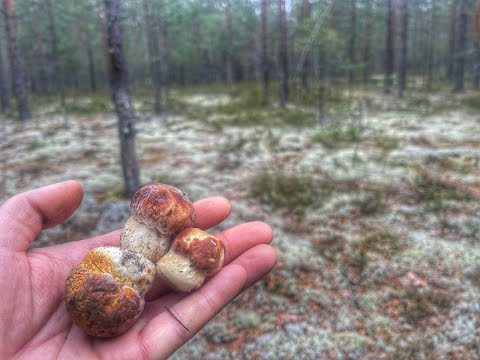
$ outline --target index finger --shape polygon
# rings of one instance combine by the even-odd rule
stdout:
[[[224,268],[201,288],[187,296],[171,307],[174,314],[178,315],[184,325],[188,327],[188,331],[169,313],[164,311],[152,319],[141,331],[138,337],[146,359],[166,358],[191,338],[210,320],[240,293],[260,279],[273,269],[277,259],[275,250],[268,245],[262,244],[248,250]]]

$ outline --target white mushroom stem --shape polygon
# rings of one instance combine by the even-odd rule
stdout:
[[[172,239],[171,235],[160,234],[155,230],[138,221],[134,217],[130,217],[125,224],[121,237],[120,245],[121,249],[124,249],[136,252],[144,256],[151,261],[155,263],[165,254],[168,252]]]
[[[169,252],[162,257],[157,263],[157,275],[162,279],[168,282],[177,290],[183,292],[189,292],[202,286],[206,278],[205,272],[194,269],[189,259],[170,250]]]

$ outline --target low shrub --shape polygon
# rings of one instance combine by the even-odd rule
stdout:
[[[360,127],[354,124],[342,125],[331,123],[326,126],[319,132],[313,136],[312,141],[319,143],[328,148],[333,148],[346,145],[351,143],[358,142],[360,139],[361,132]]]
[[[265,171],[255,176],[251,184],[250,191],[250,195],[262,203],[270,205],[275,208],[286,209],[292,211],[304,211],[306,208],[315,204],[319,205],[324,201],[330,197],[334,189],[334,185],[332,181],[324,178],[318,179],[311,176],[290,173],[270,171]]]

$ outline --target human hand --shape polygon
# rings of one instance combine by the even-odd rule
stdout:
[[[100,339],[86,335],[70,321],[63,300],[66,279],[71,269],[80,262],[87,252],[98,246],[119,246],[120,230],[94,238],[50,247],[27,250],[30,244],[41,231],[59,224],[65,220],[78,208],[83,196],[83,190],[76,181],[67,181],[20,194],[12,198],[0,207],[0,288],[2,292],[0,299],[0,359],[13,357],[33,359],[68,358],[81,359],[85,358],[120,359],[162,359],[168,357],[193,336],[213,317],[240,293],[272,270],[276,262],[276,252],[269,244],[274,236],[269,226],[263,223],[255,222],[239,225],[224,231],[217,235],[223,241],[226,250],[225,267],[198,290],[189,294],[181,294],[170,291],[165,285],[157,281],[146,297],[145,310],[133,327],[119,337],[108,339]],[[202,199],[194,204],[196,212],[196,227],[207,229],[220,223],[229,215],[231,208],[228,200],[218,197]],[[169,307],[190,331],[185,330],[180,323],[164,309]]]

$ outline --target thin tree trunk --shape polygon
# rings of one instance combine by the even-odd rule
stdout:
[[[457,34],[457,0],[452,0],[451,7],[450,18],[449,41],[448,47],[447,66],[447,76],[450,81],[453,81],[454,77],[455,61],[456,48]]]
[[[10,103],[10,99],[5,80],[3,69],[4,69],[2,51],[1,46],[1,42],[0,45],[0,101],[2,112],[3,113],[11,112],[10,111],[11,107]]]
[[[208,51],[202,47],[203,39],[203,35],[200,31],[200,22],[198,14],[195,13],[191,22],[191,30],[190,28],[191,35],[196,52],[196,57],[198,60],[194,61],[194,65],[186,66],[185,62],[183,62],[181,71],[183,72],[182,76],[184,83],[191,82],[197,82],[196,73],[191,76],[193,70],[198,70],[198,64],[203,71],[202,76],[208,77],[208,75],[204,75],[208,69],[205,63],[208,56],[204,54]]]
[[[258,60],[257,62],[258,54],[258,38],[255,32],[251,32],[250,37],[249,43],[249,47],[248,51],[249,53],[247,69],[247,81],[253,81],[258,80]]]
[[[154,38],[154,33],[149,2],[148,0],[143,1],[144,12],[144,16],[146,29],[147,45],[148,54],[150,65],[150,74],[153,92],[154,100],[154,111],[156,115],[161,114],[162,110],[161,87],[161,78],[159,46],[158,42]]]
[[[88,39],[86,39],[86,46],[88,62],[89,76],[90,88],[93,92],[97,90],[97,85],[95,71],[95,63],[93,53],[92,42]]]
[[[468,17],[467,13],[468,9],[468,0],[461,0],[460,5],[457,40],[456,43],[457,44],[456,51],[455,67],[454,84],[454,92],[464,92],[464,78],[466,58],[467,46],[467,27]]]
[[[226,74],[227,82],[230,86],[234,83],[233,56],[233,46],[232,13],[232,5],[231,0],[227,0],[225,8],[225,16],[226,16],[225,20],[227,44],[226,57]]]
[[[137,159],[135,145],[135,128],[134,123],[135,119],[131,96],[128,89],[128,81],[127,66],[124,54],[122,40],[122,29],[120,8],[121,0],[104,0],[105,10],[107,21],[107,39],[110,69],[110,82],[112,94],[112,99],[117,113],[122,167],[125,187],[125,194],[130,197],[140,186],[139,165]]]
[[[323,124],[325,117],[325,93],[326,67],[327,69],[326,62],[326,55],[324,49],[320,46],[318,49],[317,73],[318,79],[318,96],[317,100],[318,112],[318,120],[320,124]]]
[[[25,76],[22,67],[19,51],[17,46],[16,31],[16,25],[15,16],[13,12],[13,7],[12,0],[3,0],[3,6],[5,18],[10,64],[13,91],[16,96],[19,119],[24,122],[31,120],[31,118],[28,101],[28,96],[25,83]]]
[[[99,27],[101,34],[102,47],[104,50],[107,58],[108,60],[108,45],[106,29],[105,18],[105,9],[103,5],[102,7],[102,0],[97,0],[95,5],[97,10],[99,14],[98,19],[99,23]]]
[[[47,65],[45,59],[45,55],[46,53],[44,43],[44,38],[40,35],[42,35],[41,27],[40,26],[38,13],[40,10],[39,2],[36,0],[31,0],[29,8],[29,15],[31,18],[32,25],[32,29],[34,33],[34,44],[32,47],[32,62],[31,77],[36,80],[38,80],[38,89],[42,92],[48,92],[48,75]]]
[[[387,0],[387,35],[386,39],[385,62],[385,85],[384,90],[386,94],[390,94],[392,83],[392,75],[394,71],[394,17],[393,0]]]
[[[421,27],[422,31],[421,42],[418,47],[420,55],[422,60],[420,70],[421,68],[422,86],[425,87],[428,80],[428,65],[429,43],[429,37],[428,24],[425,16],[422,16],[421,21]],[[417,8],[409,11],[413,11],[418,10],[419,5],[417,4]],[[407,84],[408,86],[408,81]]]
[[[60,103],[64,116],[64,128],[69,128],[69,123],[65,100],[64,72],[64,66],[61,66],[59,57],[58,48],[58,42],[55,19],[53,12],[52,0],[46,0],[47,11],[48,15],[50,37],[51,41],[51,62],[53,66],[54,76],[54,80],[58,90],[59,90]]]
[[[279,35],[280,39],[279,44],[279,51],[280,73],[280,79],[279,96],[280,106],[284,108],[288,99],[288,64],[287,41],[287,28],[286,21],[285,4],[285,0],[278,0],[279,12]]]
[[[308,90],[308,76],[310,67],[310,63],[308,53],[305,57],[302,68],[301,73],[301,80],[302,86],[304,90]],[[303,20],[304,24],[310,18],[311,12],[311,5],[309,0],[303,0]]]
[[[474,52],[474,74],[473,85],[475,90],[480,90],[480,22],[480,0],[477,0],[475,6],[475,10],[473,18],[474,35],[475,39],[474,44],[475,47]]]
[[[418,39],[420,34],[424,31],[419,24],[423,15],[419,11],[418,0],[413,2],[412,9],[411,14],[412,12],[412,34],[411,45],[412,51],[411,55],[412,73],[416,76],[418,76],[424,62],[422,57],[422,53],[419,57],[419,49],[420,47]],[[421,61],[418,60],[421,59]]]
[[[437,15],[436,6],[436,0],[432,0],[432,6],[431,10],[432,12],[429,34],[428,56],[427,63],[427,91],[431,91],[433,86],[433,82],[434,78],[433,78],[435,58],[435,43],[437,27],[436,24]]]
[[[401,0],[400,5],[401,22],[400,25],[400,50],[399,54],[398,75],[398,94],[400,98],[403,98],[406,85],[407,59],[408,44],[407,40],[408,34],[408,0]]]
[[[330,84],[336,84],[339,76],[339,65],[342,60],[339,55],[333,55],[326,59],[326,64],[328,68],[325,73],[328,78]],[[334,1],[331,8],[330,15],[330,26],[333,32],[339,34],[342,34],[339,24],[341,23],[342,7],[339,1]],[[328,89],[325,89],[326,94]]]
[[[168,30],[166,24],[157,23],[156,25],[157,33],[159,34],[158,39],[158,44],[159,50],[163,60],[160,65],[160,79],[164,89],[165,97],[168,97],[172,79],[171,78],[170,70],[171,66],[171,60],[169,51],[168,36]]]
[[[350,65],[349,69],[348,76],[349,85],[353,85],[355,81],[355,73],[354,68],[356,64],[355,50],[356,44],[356,24],[357,20],[356,11],[356,0],[351,0],[351,10],[350,25],[351,27],[350,32],[348,52],[349,56]]]
[[[365,38],[363,56],[363,82],[364,86],[368,86],[370,80],[372,64],[371,63],[371,48],[372,26],[372,0],[366,0],[366,12],[365,17],[366,15]]]
[[[475,90],[480,90],[480,39],[476,39],[475,41],[474,58],[474,70],[473,85]]]
[[[262,103],[263,105],[267,105],[269,101],[269,86],[270,68],[270,64],[268,55],[267,40],[267,0],[261,0],[261,57],[262,79],[262,86],[263,90]]]

